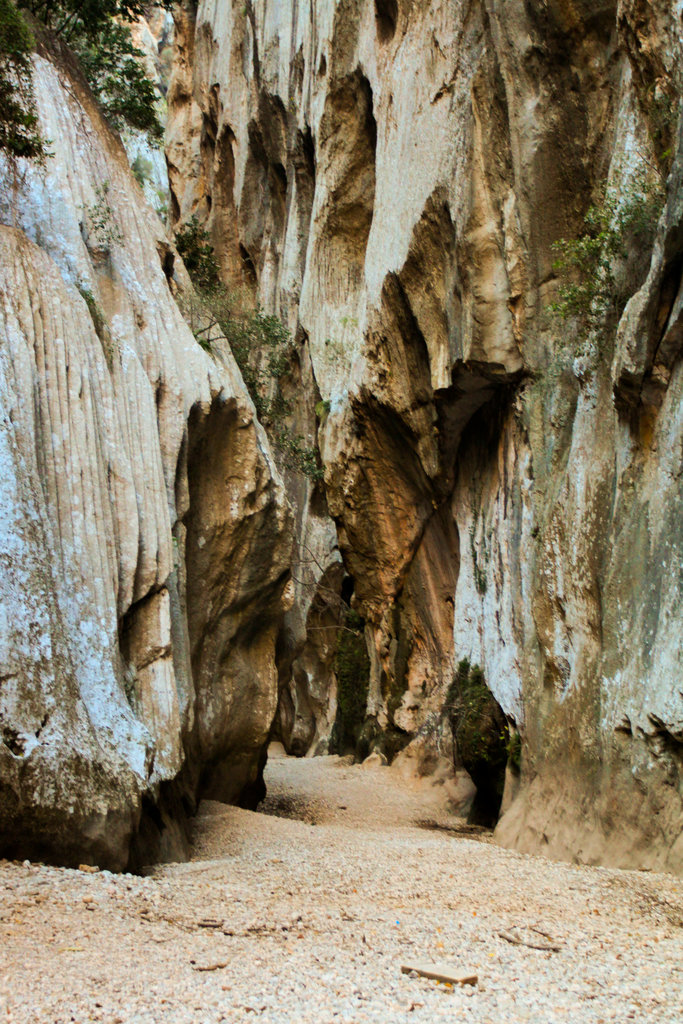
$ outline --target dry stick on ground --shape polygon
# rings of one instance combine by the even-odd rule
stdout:
[[[415,964],[406,964],[401,966],[401,972],[405,974],[414,974],[449,985],[474,986],[478,985],[478,975],[464,973],[456,968],[449,965],[419,963]]]
[[[526,947],[537,950],[549,952],[560,952],[563,947],[552,944],[545,944],[530,942],[508,932],[498,931],[497,935],[509,943]],[[546,933],[540,932],[539,933],[549,938]],[[532,929],[530,930],[538,931],[538,929]]]

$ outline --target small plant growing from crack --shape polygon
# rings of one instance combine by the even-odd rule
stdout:
[[[477,515],[476,508],[472,504],[472,514],[473,518],[469,534],[471,555],[472,559],[474,584],[478,594],[482,597],[486,594],[488,585],[485,566],[488,561],[488,554],[486,544],[486,538],[482,532],[481,545],[481,550],[478,549],[476,536],[477,532]]]
[[[286,421],[292,410],[292,403],[285,397],[282,386],[292,363],[293,345],[290,332],[277,316],[267,314],[259,307],[245,309],[220,281],[219,266],[208,233],[194,216],[176,235],[176,244],[196,291],[180,300],[181,309],[198,343],[204,350],[213,355],[216,346],[227,341],[255,407],[258,418],[263,424],[285,468],[303,475],[315,483],[322,482],[324,475],[317,447],[308,445],[303,435],[295,432]]]
[[[110,182],[107,180],[95,188],[96,199],[94,203],[85,205],[82,209],[85,216],[85,227],[87,232],[86,243],[90,247],[99,248],[108,252],[112,246],[123,242],[123,234],[113,218],[109,200]]]
[[[78,289],[88,308],[95,332],[99,338],[108,368],[112,372],[116,351],[116,346],[113,340],[110,329],[103,312],[93,293],[87,288],[79,285]]]
[[[556,257],[553,268],[560,280],[557,300],[547,308],[561,322],[574,322],[578,328],[584,350],[588,348],[590,338],[594,338],[600,355],[604,351],[627,301],[643,274],[643,264],[652,247],[657,223],[663,204],[663,188],[657,176],[654,180],[639,179],[623,192],[605,190],[600,200],[589,208],[584,220],[584,232],[576,239],[559,239],[552,247]],[[575,354],[582,351],[580,345]]]

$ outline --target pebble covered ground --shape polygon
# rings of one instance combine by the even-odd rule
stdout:
[[[553,863],[499,849],[486,834],[470,834],[439,807],[438,794],[412,788],[387,768],[354,766],[334,757],[304,760],[275,757],[268,762],[266,813],[254,813],[213,803],[204,804],[197,822],[194,855],[190,863],[158,866],[146,877],[54,868],[36,864],[0,862],[0,1021],[15,1024],[55,1024],[100,1021],[110,1024],[213,1024],[257,1020],[274,1024],[456,1021],[477,1024],[584,1024],[679,1024],[683,1018],[683,881],[673,877]],[[478,976],[475,985],[450,986],[400,972],[414,961],[451,964],[457,974]]]

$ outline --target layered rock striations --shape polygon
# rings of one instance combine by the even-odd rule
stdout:
[[[314,601],[341,585],[340,554],[366,625],[371,657],[369,730],[419,751],[425,767],[447,749],[442,708],[458,660],[476,662],[522,740],[521,776],[497,832],[502,843],[582,860],[683,870],[683,692],[681,686],[681,394],[682,146],[679,125],[682,10],[677,0],[529,1],[477,0],[424,4],[398,0],[268,4],[225,0],[177,10],[175,72],[169,91],[169,174],[175,220],[198,214],[212,233],[226,282],[245,287],[287,320],[297,341],[301,416],[318,440],[325,471],[324,488],[291,484],[309,576],[299,590],[287,668],[299,682],[287,685],[287,728],[301,749],[325,732],[320,673],[332,679],[329,651],[315,657],[303,636]],[[564,319],[548,310],[563,292],[555,263],[560,240],[591,236],[584,219],[592,204],[615,245],[584,305]]]
[[[122,144],[105,123],[67,53],[56,46],[35,57],[34,88],[41,130],[52,151],[43,168],[23,163],[4,166],[0,194],[1,450],[0,851],[4,854],[120,868],[159,856],[183,854],[183,822],[201,791],[224,800],[255,800],[265,744],[277,704],[276,637],[289,596],[286,590],[293,535],[289,507],[262,428],[227,347],[210,356],[198,346],[175,300],[189,285],[184,268],[130,172]]]

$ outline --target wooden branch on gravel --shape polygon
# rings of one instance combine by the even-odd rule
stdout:
[[[475,986],[479,983],[477,974],[466,973],[454,966],[446,964],[415,963],[401,965],[401,972],[405,974],[413,974],[449,985]]]
[[[541,951],[554,952],[560,952],[563,947],[554,944],[529,941],[520,937],[504,931],[498,931],[497,935],[509,943]],[[551,938],[546,933],[538,932],[547,938]],[[530,930],[538,931],[536,928]]]

